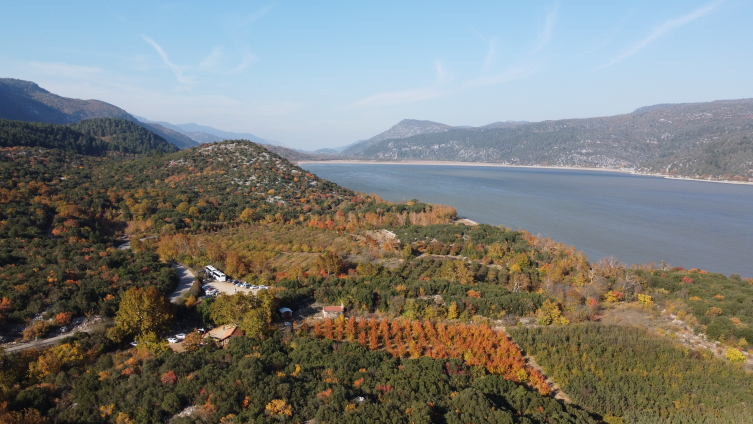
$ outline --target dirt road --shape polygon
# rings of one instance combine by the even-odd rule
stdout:
[[[171,263],[172,267],[176,269],[179,279],[179,283],[176,289],[170,294],[169,299],[172,303],[177,303],[183,293],[189,290],[195,279],[195,275],[193,271],[187,266],[179,263]]]

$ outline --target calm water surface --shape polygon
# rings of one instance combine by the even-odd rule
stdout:
[[[376,194],[385,199],[395,201],[418,199],[425,202],[447,204],[456,207],[459,215],[479,222],[523,229],[574,246],[585,253],[591,261],[613,255],[626,264],[664,261],[674,266],[705,269],[710,272],[738,273],[745,277],[753,277],[753,186],[677,180],[608,172],[571,170],[461,166],[342,164],[306,164],[302,167],[319,176],[354,190]]]

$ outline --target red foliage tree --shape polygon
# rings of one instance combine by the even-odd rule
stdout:
[[[161,378],[161,382],[164,384],[173,384],[177,382],[178,378],[175,373],[171,370],[163,374]]]

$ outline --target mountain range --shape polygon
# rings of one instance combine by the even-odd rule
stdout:
[[[84,100],[62,97],[48,91],[29,81],[2,77],[0,81],[0,118],[54,124],[71,124],[94,118],[117,118],[137,123],[179,148],[184,149],[227,139],[246,139],[260,144],[277,145],[275,152],[292,160],[353,159],[483,162],[522,165],[592,167],[632,170],[636,172],[715,180],[753,181],[753,99],[725,100],[703,103],[661,104],[643,107],[626,114],[603,117],[532,122],[518,121],[495,122],[481,127],[453,126],[431,121],[406,119],[374,137],[341,147],[307,152],[287,148],[282,143],[266,140],[249,133],[235,133],[193,123],[179,125],[134,116],[114,105],[97,100]]]
[[[203,144],[229,139],[246,139],[257,143],[282,145],[281,143],[268,141],[249,133],[235,133],[193,123],[177,125],[159,121],[152,121],[141,117],[137,117],[114,105],[98,100],[85,100],[62,97],[43,89],[33,82],[10,78],[0,78],[0,118],[12,120],[53,124],[73,124],[84,120],[96,118],[118,118],[134,122],[153,132],[181,149],[185,149]]]
[[[753,181],[753,98],[697,103],[654,105],[640,108],[631,113],[605,117],[534,122],[499,122],[480,127],[454,127],[430,121],[404,120],[381,134],[350,146],[338,155],[343,158],[373,160],[451,161],[497,163],[517,165],[565,166],[631,169],[636,172],[715,180]]]
[[[173,124],[162,121],[152,121],[139,116],[134,117],[140,121],[152,125],[159,125],[166,128],[184,135],[199,143],[209,143],[226,140],[245,139],[260,144],[286,146],[282,143],[270,140],[263,139],[251,133],[240,133],[224,131],[208,126],[201,125],[193,123],[181,124]]]

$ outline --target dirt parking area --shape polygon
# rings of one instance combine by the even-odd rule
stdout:
[[[215,288],[221,292],[230,295],[242,292],[247,294],[252,292],[255,296],[260,289],[247,289],[240,287],[236,286],[230,282],[226,282],[212,281],[207,283],[204,285],[209,285]]]

